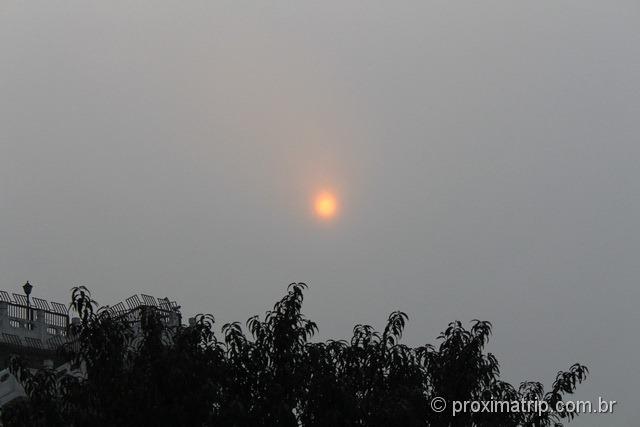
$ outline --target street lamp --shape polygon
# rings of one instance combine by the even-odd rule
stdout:
[[[23,285],[23,289],[27,299],[27,317],[30,322],[32,319],[30,307],[30,295],[33,288],[33,287],[28,281]]]

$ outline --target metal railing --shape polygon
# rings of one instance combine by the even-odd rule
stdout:
[[[4,344],[27,347],[37,349],[55,349],[70,339],[67,334],[70,321],[68,309],[65,305],[36,298],[27,299],[25,295],[13,293],[11,297],[6,291],[0,290],[0,344]],[[179,326],[181,322],[180,308],[177,303],[166,298],[157,298],[144,294],[130,296],[126,300],[108,308],[112,315],[125,318],[129,321],[136,323],[140,322],[144,307],[153,307],[157,312],[165,325],[170,326]]]
[[[36,298],[29,299],[24,295],[13,293],[13,298],[5,291],[0,291],[0,317],[1,321],[0,343],[39,349],[54,349],[65,340],[69,323],[68,309],[65,305]]]
[[[123,302],[114,305],[109,308],[112,315],[121,316],[132,322],[140,322],[141,309],[148,307],[152,307],[159,313],[162,320],[167,326],[175,326],[180,324],[181,320],[180,306],[175,301],[171,301],[167,298],[156,298],[152,296],[144,294],[135,295],[128,298]]]

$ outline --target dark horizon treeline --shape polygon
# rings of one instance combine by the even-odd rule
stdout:
[[[237,322],[223,325],[221,338],[215,337],[212,315],[198,315],[194,324],[167,329],[154,308],[144,308],[138,328],[125,318],[115,316],[105,307],[98,309],[85,287],[73,288],[71,306],[80,316],[81,324],[71,326],[75,340],[63,349],[68,360],[83,366],[84,376],[71,373],[61,374],[47,368],[32,373],[17,358],[12,361],[12,370],[23,384],[29,398],[3,408],[2,421],[5,426],[300,426],[549,426],[574,417],[574,413],[461,413],[454,417],[450,409],[452,401],[521,400],[545,400],[552,407],[586,378],[587,368],[577,363],[565,372],[559,372],[548,393],[539,382],[524,382],[516,387],[500,380],[498,359],[483,350],[491,333],[491,323],[475,320],[468,330],[459,322],[453,322],[438,338],[439,344],[411,347],[400,343],[407,315],[398,311],[391,313],[381,334],[368,325],[356,325],[350,341],[310,342],[318,327],[302,314],[304,283],[292,283],[284,297],[260,320],[256,315],[247,321],[248,337]],[[431,409],[430,402],[435,397],[442,397],[449,405],[439,414]]]

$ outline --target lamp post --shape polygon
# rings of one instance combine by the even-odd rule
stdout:
[[[27,281],[23,286],[23,290],[26,296],[27,300],[27,318],[29,322],[31,322],[32,319],[30,307],[30,295],[33,288],[33,286]],[[29,323],[29,329],[31,328],[31,324]]]

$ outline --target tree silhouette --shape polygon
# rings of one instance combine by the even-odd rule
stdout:
[[[499,379],[499,361],[490,353],[483,352],[491,333],[492,324],[475,320],[468,330],[459,322],[452,322],[438,338],[440,344],[410,347],[400,342],[408,316],[400,311],[392,312],[381,334],[368,325],[355,325],[351,341],[310,342],[318,326],[302,314],[304,283],[292,283],[284,297],[261,319],[256,315],[247,321],[248,337],[238,322],[224,324],[220,341],[214,333],[214,317],[200,314],[189,326],[168,327],[155,308],[144,307],[138,319],[115,315],[106,307],[98,308],[86,287],[73,288],[71,307],[80,315],[80,323],[71,326],[70,335],[74,338],[60,350],[77,369],[62,373],[49,369],[30,371],[20,359],[12,359],[11,369],[23,384],[28,398],[3,408],[2,421],[5,426],[308,426],[552,426],[577,414],[568,412],[464,412],[454,416],[450,410],[436,412],[429,407],[432,398],[441,397],[449,406],[455,401],[508,401],[533,400],[546,402],[552,407],[586,378],[587,368],[577,363],[565,372],[560,371],[548,393],[539,382],[524,382],[517,388]]]

